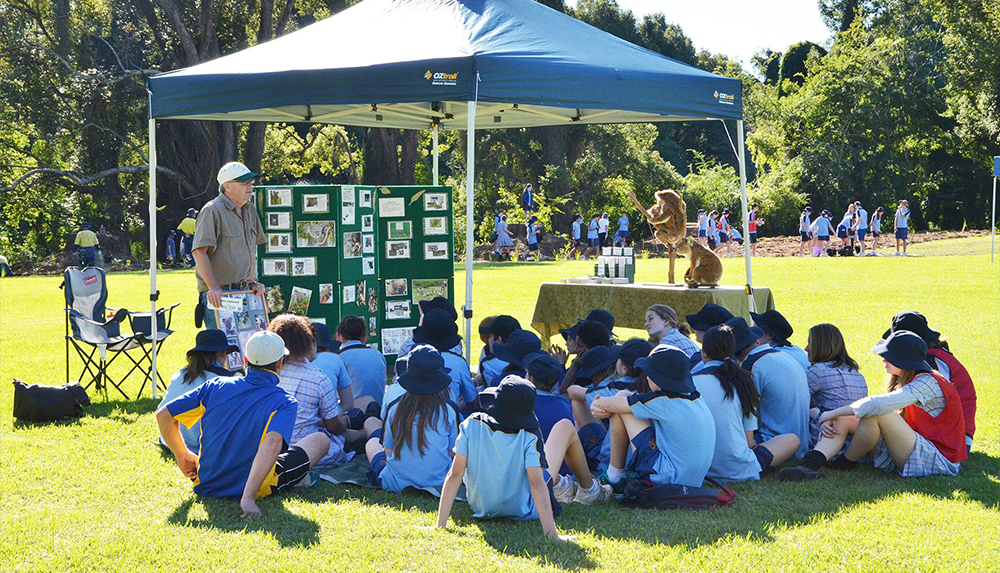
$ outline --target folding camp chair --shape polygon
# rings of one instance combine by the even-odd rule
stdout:
[[[151,378],[151,368],[142,365],[149,362],[149,351],[142,356],[147,337],[140,333],[122,335],[120,325],[130,315],[126,309],[116,309],[112,318],[105,318],[108,293],[104,269],[91,267],[86,268],[68,267],[64,273],[64,282],[66,325],[65,333],[66,347],[66,379],[68,384],[70,377],[70,344],[75,349],[83,364],[79,379],[86,389],[92,385],[106,393],[108,383],[126,398],[130,399],[121,386],[136,369],[145,374],[147,380]],[[125,375],[117,379],[110,377],[108,370],[118,357],[123,355],[131,362],[132,366]],[[161,343],[165,337],[157,336]],[[132,355],[133,350],[137,356]]]
[[[150,368],[138,368],[147,375],[139,391],[138,396],[142,395],[147,381],[151,378],[150,371],[152,363],[152,349],[153,345],[151,311],[143,312],[128,312],[129,324],[138,341],[143,354],[140,360],[140,364],[149,364]],[[172,306],[157,309],[156,350],[158,357],[164,342],[174,331],[170,329],[172,318],[172,310],[180,304],[175,302]],[[157,370],[156,375],[158,388],[166,390],[167,386]],[[117,309],[108,308],[113,311]]]

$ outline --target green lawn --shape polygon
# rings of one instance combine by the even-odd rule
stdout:
[[[640,570],[997,570],[1000,566],[1000,321],[1000,262],[990,266],[987,241],[986,255],[906,258],[761,259],[754,262],[754,282],[773,289],[777,305],[797,330],[792,341],[804,346],[807,328],[822,321],[839,325],[873,392],[882,390],[881,362],[869,351],[896,311],[913,307],[924,312],[933,326],[943,331],[978,385],[977,444],[958,477],[904,480],[867,468],[807,484],[780,484],[773,479],[735,486],[740,498],[732,508],[686,513],[569,505],[556,521],[562,532],[578,535],[577,543],[560,545],[540,539],[538,523],[474,522],[467,506],[456,505],[453,529],[432,530],[437,499],[421,494],[394,495],[368,489],[327,484],[261,502],[264,518],[241,523],[236,503],[196,499],[175,466],[153,445],[155,400],[148,398],[130,402],[99,398],[79,421],[43,426],[15,424],[11,417],[12,389],[0,385],[0,521],[0,570],[7,571],[232,571],[236,570],[355,571],[561,570],[565,569]],[[0,379],[21,378],[30,382],[61,383],[64,377],[60,277],[19,277],[0,280]],[[529,323],[539,282],[587,274],[592,263],[488,264],[476,265],[476,315],[507,313]],[[163,353],[161,370],[165,376],[179,366],[194,337],[191,313],[195,285],[191,271],[160,274],[161,301],[181,301],[174,326],[178,329]],[[138,309],[148,305],[148,278],[141,274],[116,274],[110,277],[111,303]],[[665,260],[639,261],[638,281],[663,281],[667,277]],[[742,259],[725,260],[727,284],[742,284]],[[942,243],[920,246],[923,253],[958,251]],[[463,298],[464,278],[459,267],[455,282]]]

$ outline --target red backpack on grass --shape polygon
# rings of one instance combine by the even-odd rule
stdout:
[[[624,495],[620,501],[622,506],[652,509],[684,509],[693,510],[733,505],[737,496],[734,491],[710,478],[705,480],[716,488],[695,487],[673,484],[657,484],[647,479],[636,479],[630,480],[625,489]]]

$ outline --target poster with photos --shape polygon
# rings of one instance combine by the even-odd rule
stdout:
[[[404,241],[386,241],[386,259],[410,259],[410,241],[406,240]]]
[[[425,217],[423,220],[423,232],[425,236],[446,235],[448,234],[447,223],[447,217]]]
[[[370,214],[365,214],[367,215],[362,215],[361,229],[363,233],[364,232],[369,233],[374,231],[374,215]]]
[[[359,193],[358,204],[359,208],[372,208],[372,190],[368,189],[362,189]]]
[[[291,253],[292,249],[291,237],[291,233],[267,233],[267,242],[266,253]]]
[[[292,287],[290,298],[288,305],[288,312],[294,314],[298,314],[303,316],[307,316],[312,294],[312,290],[299,287]]]
[[[302,212],[312,214],[322,214],[329,213],[329,195],[324,193],[322,194],[302,194]]]
[[[289,274],[288,267],[288,259],[286,258],[272,259],[266,258],[262,260],[263,266],[263,270],[262,274],[265,276],[286,276]]]
[[[319,288],[319,304],[332,304],[334,301],[334,294],[333,289],[334,285],[331,283],[320,283]]]
[[[296,248],[303,248],[335,247],[335,225],[334,221],[327,220],[325,221],[298,221],[296,224]]]
[[[370,315],[368,323],[368,337],[372,338],[376,337],[378,332],[377,327],[377,317]]]
[[[275,284],[274,286],[266,287],[265,292],[265,298],[268,310],[272,313],[276,313],[285,310],[285,302],[281,287]]]
[[[267,190],[267,200],[266,204],[268,208],[291,208],[293,205],[293,196],[291,188],[272,188]]]
[[[355,285],[351,284],[344,284],[342,288],[342,304],[349,304],[355,301],[356,295],[357,290]]]
[[[375,257],[364,257],[362,261],[362,275],[375,275]]]
[[[449,260],[448,249],[448,244],[445,242],[424,243],[424,260]]]
[[[267,230],[291,230],[291,212],[272,212],[267,214]]]
[[[375,250],[374,238],[374,234],[363,234],[363,243],[362,250],[363,254],[374,254]]]
[[[418,303],[422,300],[430,300],[437,297],[448,297],[448,279],[413,279],[412,291],[413,293],[412,300],[414,304]]]
[[[410,304],[410,300],[386,300],[386,320],[405,320],[410,319],[411,315]]]
[[[360,281],[357,281],[355,286],[356,290],[356,297],[355,301],[357,305],[363,307],[367,305],[366,298],[367,293],[366,288],[366,283],[365,279]]]
[[[225,305],[228,310],[217,309],[209,312],[215,312],[215,317],[218,328],[224,332],[229,342],[236,345],[240,350],[227,355],[226,363],[234,370],[243,370],[243,356],[245,352],[247,340],[256,332],[267,329],[268,321],[265,309],[264,300],[253,291],[235,291],[226,293],[227,304]]]
[[[378,292],[376,288],[370,288],[368,291],[368,298],[367,302],[368,312],[373,314],[378,312]]]
[[[355,190],[354,186],[345,186],[347,185],[341,187],[341,200],[342,222],[343,225],[355,225]]]
[[[412,239],[412,221],[392,221],[388,223],[388,240],[403,240]]]
[[[291,260],[291,276],[316,276],[316,257],[293,257]]]
[[[344,233],[343,256],[346,259],[351,259],[360,258],[363,252],[362,237],[362,233],[358,232],[349,232]]]
[[[381,337],[382,343],[382,352],[386,355],[398,355],[403,344],[413,336],[414,327],[399,327],[397,328],[388,328],[382,329]]]
[[[401,278],[399,279],[385,279],[385,289],[387,298],[388,297],[408,296],[407,278]]]
[[[447,210],[447,195],[443,193],[427,193],[423,195],[424,203],[424,211],[442,211]]]

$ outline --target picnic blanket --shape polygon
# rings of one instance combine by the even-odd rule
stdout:
[[[336,484],[350,484],[368,488],[379,489],[369,481],[367,474],[370,469],[370,465],[366,456],[358,455],[351,460],[335,468],[318,470],[320,479]],[[456,500],[466,502],[466,492],[464,482],[459,488]],[[426,487],[428,488],[418,488],[437,497],[441,496],[440,488]]]

